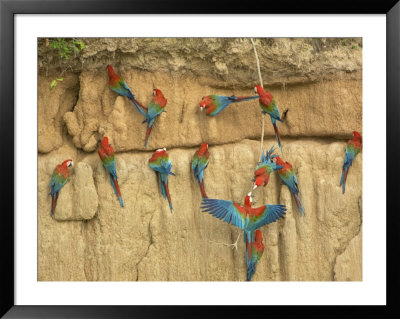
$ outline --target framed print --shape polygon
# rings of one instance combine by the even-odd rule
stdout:
[[[288,11],[277,4],[250,10],[232,6],[225,10],[216,4],[213,11],[202,4],[191,7],[178,3],[139,2],[128,5],[124,2],[56,1],[44,6],[42,2],[1,1],[1,122],[3,149],[7,152],[3,159],[4,203],[3,257],[2,298],[1,314],[10,317],[143,317],[196,313],[204,315],[209,306],[271,306],[266,311],[306,313],[309,306],[328,306],[337,313],[374,312],[379,316],[393,315],[398,309],[393,301],[396,232],[397,220],[393,211],[393,188],[385,174],[397,161],[396,139],[398,91],[399,3],[353,3],[345,10],[330,2],[320,7],[295,5]]]

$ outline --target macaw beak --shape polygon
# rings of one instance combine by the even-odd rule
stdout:
[[[258,186],[255,184],[254,183],[253,190],[257,188]]]
[[[202,113],[204,107],[200,106],[200,109]]]

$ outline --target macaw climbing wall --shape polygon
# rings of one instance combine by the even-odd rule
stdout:
[[[86,47],[80,54],[65,61],[57,57],[57,51],[45,46],[45,39],[38,40],[38,281],[246,281],[245,245],[241,236],[237,250],[217,243],[233,243],[240,231],[236,228],[200,211],[201,193],[191,170],[191,158],[202,142],[209,142],[209,167],[205,171],[205,185],[209,197],[234,201],[241,204],[252,185],[253,172],[260,155],[261,113],[257,100],[232,104],[214,118],[200,112],[199,102],[203,96],[211,94],[234,95],[254,95],[253,89],[258,77],[253,49],[249,39],[167,39],[82,39]],[[265,250],[253,277],[253,281],[362,281],[362,153],[358,155],[349,171],[345,195],[339,186],[346,141],[351,138],[353,129],[362,133],[362,39],[276,39],[255,39],[265,88],[275,97],[281,112],[288,109],[286,120],[279,125],[283,147],[283,159],[290,162],[296,170],[305,216],[300,217],[294,200],[286,186],[282,185],[274,172],[268,185],[253,192],[255,208],[266,204],[285,204],[288,208],[285,218],[262,228]],[[125,97],[117,96],[108,86],[107,64],[111,64],[125,80],[139,100],[147,105],[151,101],[153,88],[160,88],[168,100],[166,110],[156,121],[146,150],[144,144],[146,126],[141,115]],[[167,201],[162,198],[155,173],[149,167],[148,160],[156,148],[167,147],[175,175],[168,178],[174,211],[171,215]],[[108,136],[116,152],[118,179],[125,207],[121,208],[97,153],[102,136]],[[50,216],[49,182],[54,168],[68,157],[75,161],[69,180],[60,192],[54,218]],[[266,115],[264,150],[276,144],[272,124]],[[50,90],[50,83],[62,73],[63,80]]]

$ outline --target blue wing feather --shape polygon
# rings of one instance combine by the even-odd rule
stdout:
[[[63,177],[56,172],[54,172],[51,179],[50,186],[50,193],[52,196],[58,192],[59,192],[62,187],[64,186],[67,181],[67,179],[65,179],[63,183],[60,179],[64,179]]]
[[[114,179],[117,179],[116,167],[116,163],[115,160],[113,161],[111,161],[106,164],[103,163],[104,166],[108,172],[108,173],[112,175]]]
[[[159,111],[157,110],[158,106],[153,101],[149,104],[148,109],[147,115],[146,117],[146,121],[149,122],[150,120],[154,120],[161,112],[162,114],[163,109],[162,109]]]
[[[280,205],[268,205],[253,209],[253,210],[257,211],[257,217],[254,219],[250,218],[250,223],[249,221],[248,229],[253,231],[267,224],[269,224],[276,221],[282,217],[286,214],[286,205],[282,205],[278,204]]]
[[[233,204],[233,202],[224,200],[203,198],[201,205],[202,212],[207,212],[212,215],[221,220],[228,223],[231,222],[231,224],[243,230],[245,226],[245,221],[243,216],[237,209]]]
[[[287,185],[290,190],[293,194],[298,194],[299,190],[298,189],[297,180],[296,176],[294,172],[290,172],[286,174],[288,175],[279,174],[279,175],[284,183],[286,185]]]
[[[120,81],[122,82],[121,84],[122,86],[125,90],[126,94],[123,94],[129,98],[133,98],[134,99],[135,97],[132,92],[131,90],[124,80]]]

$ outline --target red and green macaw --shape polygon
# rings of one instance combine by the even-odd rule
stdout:
[[[340,182],[340,186],[342,186],[342,193],[344,194],[345,190],[345,186],[349,169],[352,164],[352,163],[355,158],[360,152],[362,148],[362,138],[359,132],[355,131],[353,131],[353,138],[347,142],[346,148],[345,151],[345,158],[342,170],[342,173]]]
[[[248,193],[245,198],[243,206],[233,202],[224,200],[204,198],[202,199],[201,208],[203,212],[207,212],[217,218],[233,225],[243,230],[250,239],[250,233],[265,225],[274,222],[283,216],[286,212],[286,205],[266,205],[256,208],[252,208],[252,200],[251,193]]]
[[[172,165],[168,153],[166,152],[166,148],[161,148],[163,149],[158,149],[154,152],[149,160],[149,166],[155,171],[158,176],[160,187],[163,197],[167,199],[170,207],[171,213],[173,209],[169,190],[168,185],[168,175],[172,175],[175,176],[175,174],[171,172]]]
[[[210,95],[202,97],[200,104],[200,107],[201,111],[206,108],[206,114],[211,116],[215,116],[228,106],[229,104],[244,101],[250,100],[258,98],[258,96],[241,96],[237,97],[233,95],[229,97],[228,96],[218,95]]]
[[[276,221],[285,215],[286,211],[286,205],[266,205],[256,208],[252,208],[252,197],[250,192],[245,197],[243,206],[233,202],[224,200],[203,198],[200,206],[203,212],[207,212],[217,218],[233,225],[244,231],[244,240],[247,249],[246,258],[246,263],[248,268],[252,259],[252,251],[248,247],[252,247],[255,240],[254,234],[256,230],[265,225]]]
[[[51,208],[50,215],[53,215],[55,211],[56,204],[61,188],[65,185],[67,181],[69,176],[69,172],[68,167],[69,167],[73,166],[73,162],[71,159],[67,159],[59,165],[57,165],[53,172],[51,179],[50,186],[50,194],[52,198],[52,204]]]
[[[111,89],[112,90],[122,96],[126,96],[142,115],[146,117],[147,109],[147,108],[140,103],[135,97],[131,90],[122,77],[116,74],[112,66],[111,65],[107,65],[108,74],[109,78],[109,85]]]
[[[117,196],[121,207],[124,207],[123,201],[118,183],[117,176],[116,168],[115,153],[113,147],[109,144],[108,137],[103,137],[102,142],[98,151],[100,158],[110,177],[110,181],[115,193]]]
[[[271,172],[284,168],[282,166],[278,165],[274,162],[271,160],[277,156],[278,155],[273,155],[274,147],[273,147],[268,151],[267,151],[261,155],[261,159],[256,168],[254,172],[254,176],[253,180],[254,184],[253,186],[253,190],[262,185],[265,187],[268,183]]]
[[[304,212],[304,208],[303,207],[300,199],[299,192],[298,183],[296,175],[292,166],[289,162],[284,162],[279,156],[275,156],[273,160],[274,160],[276,164],[281,166],[284,167],[277,171],[281,179],[285,185],[287,185],[294,197],[300,213],[300,216],[302,216]]]
[[[246,254],[247,276],[247,281],[251,281],[252,277],[254,274],[256,270],[256,266],[263,254],[264,250],[263,237],[261,231],[258,229],[250,235],[253,237],[251,239],[253,240],[251,241],[246,242]]]
[[[272,95],[267,90],[263,89],[260,85],[256,85],[254,90],[259,96],[259,104],[262,110],[262,113],[267,114],[270,116],[274,129],[278,145],[282,151],[281,141],[280,140],[280,136],[278,128],[277,121],[283,122],[281,118],[280,117],[280,113],[277,105]]]
[[[199,184],[201,193],[203,198],[207,198],[207,197],[204,186],[204,171],[207,167],[209,162],[208,159],[209,158],[208,145],[207,143],[203,143],[200,147],[195,153],[192,160],[192,168],[194,175],[195,178]]]
[[[160,89],[154,89],[153,92],[153,99],[148,107],[148,112],[147,110],[146,118],[143,122],[143,123],[148,122],[148,127],[146,132],[145,143],[145,148],[147,148],[148,141],[152,127],[154,123],[156,118],[165,110],[165,107],[167,103],[167,101]]]

